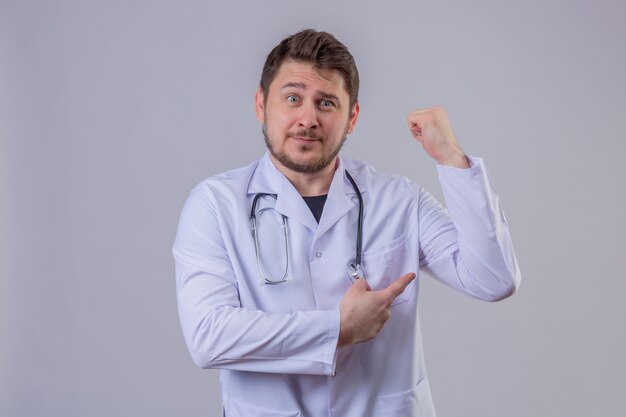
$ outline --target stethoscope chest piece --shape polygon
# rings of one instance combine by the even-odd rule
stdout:
[[[357,279],[366,279],[362,265],[353,263],[348,264],[348,276],[351,282],[353,282]]]

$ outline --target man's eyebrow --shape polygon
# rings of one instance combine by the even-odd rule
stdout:
[[[285,84],[280,88],[283,89],[293,87],[301,89],[306,89],[306,85],[304,83],[296,82],[290,82]]]
[[[291,87],[306,90],[306,87],[307,88],[305,84],[300,82],[290,82],[285,84],[280,88],[283,89],[289,88]],[[329,93],[323,91],[319,91],[318,96],[323,99],[329,99],[339,101],[339,98],[335,94]]]
[[[339,99],[336,95],[328,93],[326,93],[322,91],[320,91],[319,94],[320,98],[324,99],[328,99],[332,100],[339,101]]]

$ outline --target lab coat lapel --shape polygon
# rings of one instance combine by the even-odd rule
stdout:
[[[281,174],[274,166],[269,158],[267,151],[264,156],[258,160],[257,166],[255,168],[250,177],[247,189],[247,194],[253,196],[259,193],[278,194],[280,190],[281,182],[279,178]]]
[[[345,172],[345,167],[341,158],[339,158],[339,163],[334,175],[319,225],[317,231],[316,238],[320,237],[329,230],[344,216],[353,209],[358,211],[358,200],[356,197],[356,192],[347,178]],[[358,187],[359,186],[361,193],[365,192],[365,187],[357,182]]]
[[[278,194],[278,198],[276,206],[276,210],[285,215],[289,219],[301,223],[314,232],[318,226],[316,221],[306,202],[287,178],[283,176],[283,179],[281,189]]]
[[[344,216],[352,209],[358,210],[358,200],[354,189],[345,174],[345,166],[343,160],[339,157],[339,163],[335,171],[319,225],[317,223],[307,204],[292,184],[274,165],[266,152],[251,177],[248,189],[248,194],[266,193],[277,194],[275,210],[284,215],[291,221],[299,222],[316,233],[316,237],[320,237],[329,230]],[[358,178],[353,174],[362,194],[366,192],[365,185],[359,182]]]
[[[251,178],[248,188],[248,194],[269,193],[278,195],[274,209],[285,216],[291,221],[295,221],[301,223],[314,232],[318,226],[314,217],[306,203],[292,184],[275,166],[269,157],[269,153],[267,152],[259,162],[258,166]]]

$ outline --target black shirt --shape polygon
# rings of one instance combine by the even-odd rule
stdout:
[[[327,199],[327,195],[322,195],[318,196],[302,197],[307,204],[314,216],[317,222],[319,223],[323,210],[323,208]]]

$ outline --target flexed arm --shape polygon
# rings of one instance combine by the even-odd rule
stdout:
[[[448,213],[423,189],[416,190],[420,204],[419,208],[420,236],[420,266],[439,280],[461,291],[483,300],[496,301],[507,297],[514,293],[520,283],[520,274],[507,224],[497,195],[481,158],[469,158],[462,150],[454,134],[446,112],[440,107],[411,112],[407,118],[410,131],[415,139],[419,141],[424,149],[438,164],[439,177],[448,208]]]

